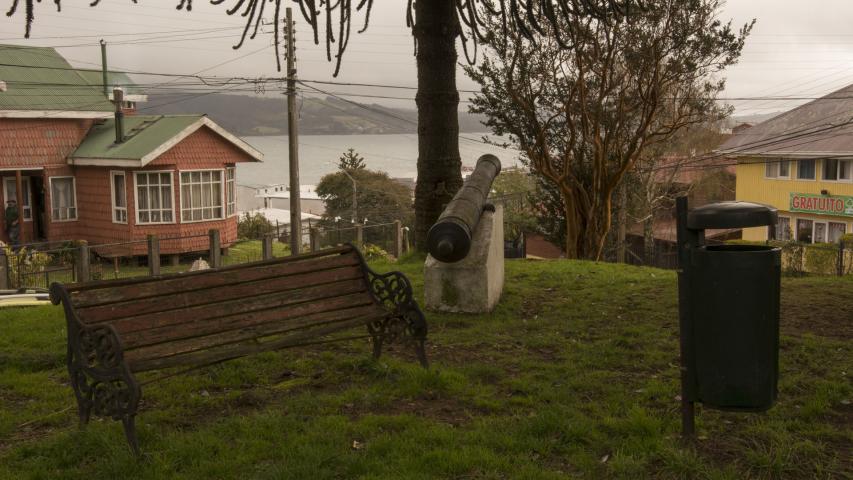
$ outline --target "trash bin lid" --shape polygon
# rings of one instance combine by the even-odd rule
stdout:
[[[741,228],[774,225],[777,223],[778,212],[776,208],[766,205],[748,202],[736,201],[729,201],[710,204],[692,210],[688,213],[687,228],[695,230],[704,229],[714,229]]]

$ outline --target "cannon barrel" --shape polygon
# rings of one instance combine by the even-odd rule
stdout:
[[[500,172],[501,168],[500,160],[495,155],[487,154],[480,157],[473,172],[442,213],[437,221],[428,232],[427,243],[427,250],[436,259],[443,262],[456,262],[466,257],[470,249],[472,235],[479,222],[494,180]]]

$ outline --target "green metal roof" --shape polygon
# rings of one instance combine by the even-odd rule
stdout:
[[[53,48],[10,45],[0,45],[0,82],[5,82],[5,91],[0,91],[0,110],[72,111],[91,112],[109,112],[114,110],[114,106],[103,94],[101,71],[77,69],[73,67]],[[133,83],[126,74],[112,71],[108,78],[110,84],[127,85]]]
[[[93,126],[86,137],[73,154],[71,158],[130,160],[140,160],[160,147],[188,127],[202,119],[204,115],[172,115],[166,116],[136,115],[124,116],[125,141],[119,144],[115,143],[115,121],[113,117]]]

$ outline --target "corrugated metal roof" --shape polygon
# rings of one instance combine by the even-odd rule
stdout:
[[[88,135],[72,155],[73,159],[83,158],[90,159],[140,160],[173,138],[185,129],[201,119],[204,115],[172,115],[168,116],[133,115],[124,117],[125,141],[119,144],[115,144],[115,120],[111,118],[93,126]]]
[[[85,78],[80,69],[74,69],[54,48],[10,45],[0,45],[0,80],[6,84],[6,91],[0,91],[0,110],[74,111],[99,112],[109,112],[115,108],[103,94],[100,76],[94,84]],[[129,80],[123,73],[121,78]]]
[[[779,156],[802,157],[826,155],[853,154],[853,84],[744,130],[738,132],[718,147],[718,151],[732,157],[743,156]]]

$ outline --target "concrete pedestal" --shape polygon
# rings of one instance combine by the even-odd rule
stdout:
[[[464,259],[455,263],[443,263],[429,255],[425,263],[425,306],[427,310],[442,312],[485,313],[493,310],[500,298],[504,282],[504,254],[503,207],[497,204],[495,212],[484,212],[474,232],[470,251]]]

